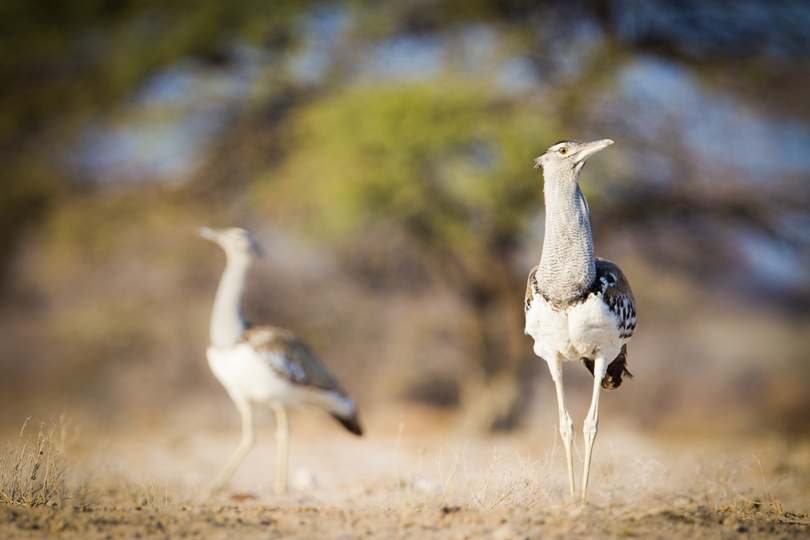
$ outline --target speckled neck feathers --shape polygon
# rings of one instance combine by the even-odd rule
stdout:
[[[544,187],[546,212],[545,221],[545,236],[540,264],[536,276],[540,293],[554,304],[563,304],[577,301],[592,285],[596,276],[594,252],[588,206],[577,182],[581,167],[574,168],[545,168],[544,173],[545,183]]]

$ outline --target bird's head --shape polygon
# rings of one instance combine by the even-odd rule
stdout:
[[[198,230],[200,236],[216,243],[225,250],[228,255],[246,255],[250,257],[263,255],[263,251],[255,236],[248,229],[240,228],[212,229],[213,228],[204,227]]]
[[[592,142],[584,142],[576,140],[572,141],[561,141],[548,148],[543,155],[535,159],[535,169],[543,169],[546,171],[559,171],[564,172],[571,171],[578,173],[582,168],[588,158],[597,152],[613,144],[613,140],[608,139]]]

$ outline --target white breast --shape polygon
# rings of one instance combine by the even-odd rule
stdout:
[[[294,405],[301,401],[302,395],[301,389],[279,376],[270,366],[253,348],[250,344],[242,343],[226,349],[210,346],[207,351],[209,365],[216,378],[220,381],[233,399],[254,402],[278,403],[284,405]]]
[[[622,343],[619,337],[618,320],[601,299],[594,295],[580,303],[556,310],[542,298],[537,299],[526,314],[526,333],[535,339],[534,353],[548,361],[558,358],[564,361],[586,358],[592,359],[602,353],[609,363],[617,356]]]
[[[270,365],[284,365],[285,361],[281,357],[273,359],[271,355],[283,353],[264,351],[260,356],[249,343],[241,343],[234,347],[224,348],[209,346],[207,356],[210,368],[234,401],[266,404],[272,406],[276,404],[286,407],[305,405],[313,405],[346,416],[356,415],[356,406],[352,398],[335,391],[326,391],[296,384],[278,374]]]

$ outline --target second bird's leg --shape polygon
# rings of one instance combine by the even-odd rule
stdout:
[[[278,465],[275,489],[276,493],[285,493],[287,489],[288,456],[289,444],[289,424],[286,409],[280,406],[274,408],[276,416],[276,437],[278,452]]]
[[[556,387],[558,402],[560,423],[559,428],[566,452],[570,491],[572,500],[576,500],[574,479],[572,446],[574,433],[573,422],[567,410],[565,402],[562,373],[562,362],[559,360],[548,361],[549,368]]]
[[[251,406],[246,402],[235,402],[240,413],[242,422],[242,434],[240,443],[225,467],[219,475],[214,485],[213,491],[217,491],[223,487],[228,481],[253,445],[255,440],[255,437]]]
[[[594,360],[594,386],[591,407],[584,423],[585,453],[585,460],[584,464],[581,503],[585,504],[588,485],[591,460],[594,443],[598,429],[598,409],[601,387],[601,383],[606,374],[607,364],[605,359],[602,355]]]

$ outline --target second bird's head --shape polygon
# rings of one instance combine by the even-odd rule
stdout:
[[[263,256],[263,251],[255,236],[248,229],[240,228],[212,229],[213,228],[204,227],[199,230],[199,235],[218,244],[230,256],[247,256],[251,258],[255,256]]]
[[[568,172],[579,173],[589,157],[601,150],[613,144],[613,140],[608,139],[591,142],[575,141],[562,141],[555,144],[548,148],[544,154],[535,159],[535,169],[544,169],[548,178],[549,173]]]

